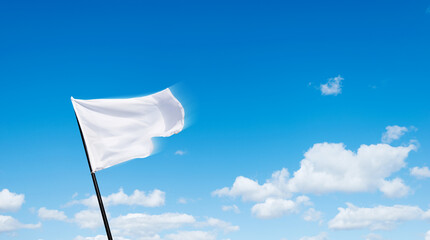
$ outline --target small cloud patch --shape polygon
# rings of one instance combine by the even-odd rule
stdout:
[[[415,177],[420,178],[429,178],[430,176],[430,171],[428,167],[421,167],[423,168],[417,167],[412,167],[414,168],[410,169],[410,174]]]
[[[341,93],[342,88],[342,84],[341,84],[344,79],[339,74],[338,76],[333,78],[329,78],[327,83],[325,84],[321,84],[320,86],[321,94],[324,95],[333,95],[335,96]]]
[[[406,127],[403,127],[396,125],[392,126],[387,126],[386,128],[386,132],[383,133],[381,141],[383,142],[381,143],[386,143],[388,144],[395,140],[397,140],[401,138],[405,133],[409,131],[410,130]],[[411,130],[416,129],[412,127]]]
[[[177,150],[175,153],[175,155],[177,155],[181,156],[186,154],[186,152],[182,150]]]
[[[222,211],[228,212],[226,211],[231,211],[238,214],[239,212],[240,214],[240,209],[235,205],[226,205],[222,206]]]

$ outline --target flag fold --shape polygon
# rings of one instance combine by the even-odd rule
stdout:
[[[152,153],[153,149],[152,137],[167,137],[180,132],[184,126],[184,110],[180,102],[174,97],[169,88],[159,92],[148,96],[125,99],[106,99],[82,100],[71,98],[74,109],[84,137],[91,166],[93,172],[101,170],[117,164],[123,162],[136,158],[143,158],[147,157]]]

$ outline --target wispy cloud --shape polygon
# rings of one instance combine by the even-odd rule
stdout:
[[[403,127],[396,125],[392,126],[387,126],[386,128],[386,132],[383,133],[381,140],[384,143],[391,143],[392,141],[400,139],[403,135],[411,129],[412,130],[416,128],[412,127],[409,130],[407,127]]]
[[[128,214],[110,218],[112,229],[112,233],[116,235],[115,239],[121,240],[136,239],[152,239],[150,240],[168,239],[177,240],[175,239],[204,240],[216,240],[219,233],[227,234],[231,232],[238,231],[240,228],[227,222],[214,218],[209,218],[205,221],[197,221],[196,217],[188,214],[178,213],[164,213],[156,215],[152,215],[143,213],[128,213]],[[103,226],[99,212],[95,210],[84,210],[76,214],[74,220],[81,228],[85,228],[94,229]],[[87,237],[77,236],[74,240],[101,240],[107,238],[103,235],[98,235],[94,237]],[[166,231],[171,232],[162,237],[161,234]],[[201,228],[190,231],[189,228]],[[175,230],[179,230],[175,233],[170,233]],[[188,228],[185,232],[182,228]]]
[[[323,232],[324,233],[321,233],[315,236],[308,237],[308,236],[300,238],[300,240],[328,240],[327,233]]]
[[[412,167],[414,168],[410,169],[410,174],[415,177],[420,178],[429,178],[430,176],[430,171],[428,167],[421,167],[423,168],[417,167]]]
[[[165,201],[165,192],[156,189],[146,194],[144,191],[136,190],[130,195],[125,194],[122,188],[116,193],[114,193],[107,196],[103,196],[103,201],[105,206],[124,205],[132,206],[133,205],[149,207],[158,207],[164,205]],[[74,200],[66,204],[65,206],[77,205],[78,204],[84,205],[88,207],[94,208],[98,208],[98,203],[97,198],[94,194],[90,197],[85,199],[79,200]]]
[[[218,239],[218,235],[225,235],[239,230],[239,226],[230,223],[216,218],[208,217],[204,217],[204,220],[199,220],[200,217],[196,217],[188,214],[175,212],[167,212],[155,215],[137,212],[130,213],[130,212],[117,216],[112,216],[108,210],[107,215],[110,220],[112,232],[117,240],[141,239],[150,240],[168,239],[213,240]],[[39,217],[43,219],[49,219],[67,222],[78,226],[83,229],[97,229],[103,226],[101,215],[99,210],[94,207],[98,207],[95,196],[80,200],[74,200],[65,205],[81,204],[88,208],[77,212],[72,217],[68,218],[63,212],[56,210],[51,210],[44,208],[39,209]],[[120,205],[141,206],[157,206],[164,203],[165,193],[158,190],[155,190],[147,194],[142,191],[136,190],[130,195],[125,194],[121,188],[117,193],[111,194],[103,198],[106,206]],[[86,237],[79,235],[73,240],[99,240],[106,239],[105,235],[88,236]],[[194,201],[193,199],[178,198],[184,203]]]
[[[55,210],[48,209],[44,207],[43,207],[38,210],[38,214],[39,218],[46,220],[54,220],[63,221],[67,220],[67,217],[63,211]]]
[[[24,224],[20,222],[16,219],[10,216],[8,216],[0,215],[0,233],[5,232],[12,232],[21,229],[32,229],[39,228],[41,227],[41,223],[33,224]]]
[[[182,150],[177,150],[175,153],[175,155],[180,155],[181,156],[186,154],[186,152]]]
[[[425,236],[425,240],[430,240],[430,230],[428,231],[427,231]]]
[[[94,237],[89,237],[77,236],[77,237],[73,239],[76,240],[105,240],[108,238],[104,235],[98,235]],[[131,240],[126,238],[115,236],[115,240]]]
[[[338,208],[339,212],[333,219],[329,221],[329,228],[338,230],[345,229],[362,229],[367,228],[373,230],[388,230],[393,228],[398,222],[425,219],[429,219],[430,215],[429,211],[424,211],[420,208],[416,206],[401,205],[387,206],[382,206],[382,205],[371,208],[362,208],[355,206],[351,203],[347,203],[347,208]]]
[[[213,217],[209,218],[206,221],[202,222],[197,222],[195,225],[198,227],[212,227],[216,229],[222,230],[225,234],[226,233],[237,231],[240,229],[239,226],[232,225],[231,223],[215,218],[211,218]]]
[[[381,240],[383,239],[382,236],[379,235],[374,233],[369,233],[369,234],[365,236],[365,240]]]
[[[310,208],[304,213],[303,218],[306,221],[318,221],[322,222],[321,220],[322,216],[322,212],[318,211],[313,208]]]
[[[310,204],[309,198],[306,196],[298,196],[295,201],[291,200],[284,199],[268,198],[265,202],[256,204],[251,209],[252,213],[257,217],[263,219],[267,219],[276,218],[292,213],[298,213],[300,205],[306,205]]]
[[[84,228],[93,229],[102,226],[103,224],[101,216],[100,211],[96,210],[90,210],[86,209],[88,210],[83,210],[75,214],[74,219],[72,219],[72,222],[77,223],[80,228]]]
[[[235,205],[223,205],[222,207],[222,211],[231,211],[238,214],[239,212],[240,214],[240,209]]]
[[[342,87],[342,82],[344,79],[339,74],[338,76],[333,78],[329,78],[327,83],[323,84],[320,85],[321,94],[324,95],[333,95],[335,96],[341,93]]]
[[[210,232],[202,231],[180,231],[177,233],[167,234],[165,238],[168,240],[182,240],[186,239],[193,240],[214,240],[216,239],[216,235]]]

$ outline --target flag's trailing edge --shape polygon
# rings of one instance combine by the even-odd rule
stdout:
[[[169,88],[151,95],[140,97],[125,99],[106,99],[82,100],[71,98],[74,109],[84,137],[92,170],[94,172],[98,171],[129,160],[137,158],[144,158],[149,156],[153,150],[152,137],[167,137],[180,132],[184,126],[184,110],[180,102],[174,97]]]

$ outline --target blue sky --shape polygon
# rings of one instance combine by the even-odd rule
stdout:
[[[70,98],[86,99],[142,96],[170,87],[185,108],[187,128],[178,135],[156,140],[159,147],[156,154],[146,159],[138,159],[97,172],[100,189],[106,200],[115,239],[252,240],[430,239],[429,180],[430,113],[428,109],[430,69],[430,1],[334,1],[184,1],[98,1],[49,2],[3,1],[0,5],[0,79],[2,84],[0,98],[0,148],[2,154],[0,168],[0,239],[87,240],[104,239],[98,211],[89,199],[94,191]]]

